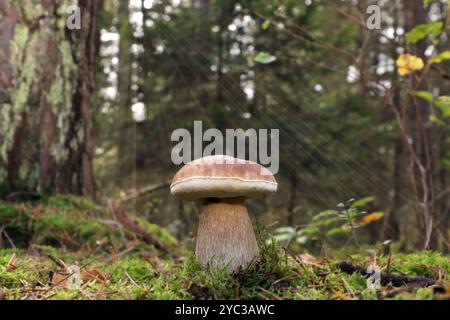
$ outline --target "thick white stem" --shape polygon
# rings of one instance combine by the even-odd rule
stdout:
[[[234,198],[232,199],[220,199],[215,202],[208,200],[201,214],[197,233],[196,246],[196,255],[199,262],[204,266],[210,265],[216,268],[221,266],[228,265],[231,271],[235,271],[242,267],[247,266],[253,259],[259,255],[259,251],[253,228],[243,198]]]

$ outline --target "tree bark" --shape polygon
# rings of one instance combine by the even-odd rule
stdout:
[[[433,133],[433,127],[429,124],[430,108],[425,100],[413,98],[412,105],[409,116],[410,118],[415,157],[418,159],[412,167],[411,175],[415,186],[416,200],[415,206],[419,233],[421,237],[419,245],[422,249],[435,249],[437,244],[434,190],[434,160],[432,139]],[[407,31],[418,25],[426,23],[427,13],[421,0],[416,0],[408,2],[409,10],[409,16],[407,20]],[[426,40],[421,40],[412,47],[413,51],[424,58],[424,53],[427,47]],[[426,85],[423,81],[419,82],[417,78],[411,76],[411,87],[415,90],[427,90]]]
[[[133,144],[130,144],[129,140],[135,129],[135,123],[132,118],[131,105],[132,101],[131,98],[133,95],[131,90],[132,84],[132,70],[133,56],[131,51],[131,47],[133,43],[133,29],[130,20],[130,11],[128,5],[128,1],[120,1],[118,8],[118,21],[117,28],[120,34],[119,51],[118,84],[118,106],[119,110],[116,121],[121,125],[117,126],[122,128],[123,124],[131,123],[133,125],[127,127],[117,134],[118,156],[118,176],[130,176],[135,158]],[[127,179],[124,181],[130,181],[133,179]],[[128,184],[126,187],[130,187]]]
[[[0,93],[2,108],[0,115],[0,168],[6,168],[6,172],[0,171],[0,186],[5,186],[8,192],[24,189],[51,192],[56,191],[94,196],[94,179],[92,167],[93,141],[94,136],[93,132],[92,101],[94,94],[94,67],[98,44],[97,13],[103,1],[85,0],[66,2],[55,2],[44,0],[31,2],[25,1],[0,0]],[[72,5],[78,5],[81,10],[81,29],[68,30],[65,23],[71,14],[67,8]]]
[[[398,216],[398,212],[401,206],[401,198],[403,159],[402,152],[403,154],[403,145],[401,139],[395,142],[394,155],[394,161],[393,184],[394,194],[392,202],[391,210],[386,217],[383,223],[382,231],[383,239],[389,239],[397,242],[400,238],[400,225]]]

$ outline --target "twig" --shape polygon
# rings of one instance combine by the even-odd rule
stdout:
[[[106,259],[106,262],[111,262],[115,259],[117,259],[127,254],[136,250],[137,248],[136,246],[132,246],[114,255],[114,257],[108,257],[110,258]]]
[[[28,202],[26,201],[32,202],[39,201],[42,197],[39,193],[26,191],[18,191],[9,194],[3,198],[7,201],[14,202]]]
[[[17,249],[17,248],[13,241],[8,234],[5,229],[2,229],[2,233],[6,236],[5,237],[8,241],[13,249]]]
[[[380,273],[380,281],[382,285],[386,285],[391,284],[395,287],[398,287],[410,284],[414,284],[425,287],[430,286],[436,283],[436,280],[431,278],[416,276],[412,276],[394,275],[386,273]],[[370,272],[365,268],[361,266],[354,265],[346,261],[339,263],[338,267],[342,271],[348,274],[359,273],[365,277],[370,277],[375,272]]]
[[[283,300],[282,298],[275,294],[261,287],[258,287],[258,289],[266,294],[267,294],[273,298],[270,299],[275,300]],[[260,295],[266,298],[268,298],[263,295]]]
[[[124,202],[132,200],[145,194],[153,192],[166,187],[169,186],[170,182],[168,181],[164,181],[164,182],[157,184],[150,185],[142,188],[136,189],[134,189],[131,191],[120,200]]]
[[[125,274],[133,285],[139,288],[141,287],[136,283],[136,282],[129,274],[126,270],[125,273]]]
[[[154,245],[156,248],[169,254],[176,258],[176,255],[169,250],[163,243],[154,237],[144,229],[137,224],[126,212],[125,210],[109,202],[109,207],[111,212],[116,218],[118,222],[131,231],[137,234],[139,234],[146,243]]]

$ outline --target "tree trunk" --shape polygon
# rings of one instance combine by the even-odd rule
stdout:
[[[45,0],[31,2],[25,1],[0,0],[0,102],[2,103],[0,115],[0,183],[9,192],[20,189],[47,191],[56,191],[94,196],[94,180],[92,167],[93,137],[92,103],[94,88],[94,60],[97,53],[97,44],[98,30],[96,20],[101,1],[83,0],[62,3]],[[81,9],[81,29],[69,30],[66,26],[66,21],[73,13],[67,10],[70,5],[78,5]]]
[[[381,232],[381,240],[389,239],[395,241],[400,240],[400,223],[398,215],[402,204],[401,193],[404,188],[403,183],[404,158],[403,153],[404,151],[402,138],[398,137],[394,141],[393,171],[392,184],[393,192],[394,192],[392,201],[387,215],[383,221]],[[401,101],[398,73],[394,73],[391,81],[394,83],[393,100],[397,109],[400,105]],[[393,17],[394,18],[393,27],[395,31],[394,35],[396,38],[399,25],[399,4],[396,0],[393,5],[394,6]],[[397,45],[395,42],[390,49],[393,57],[397,55],[396,51]]]
[[[398,216],[398,212],[401,206],[402,177],[403,161],[403,145],[401,139],[396,142],[394,152],[394,162],[393,185],[394,193],[391,210],[385,220],[386,228],[386,239],[390,239],[397,242],[400,238],[400,225]]]
[[[450,206],[450,197],[448,196],[447,183],[447,170],[444,164],[447,154],[448,141],[449,137],[444,133],[441,139],[440,149],[439,153],[440,165],[441,166],[438,174],[439,176],[439,192],[439,199],[436,200],[440,204],[439,206],[440,220],[438,226],[439,230],[439,234],[442,238],[443,242],[442,248],[444,252],[448,253],[450,249],[449,245],[449,235],[448,231],[450,226],[449,210]]]
[[[287,225],[290,226],[294,226],[294,213],[297,199],[296,192],[298,188],[297,181],[297,177],[295,173],[291,173],[290,180],[291,185],[290,192],[290,196],[288,208]]]
[[[429,125],[430,109],[427,102],[421,99],[413,99],[413,104],[410,115],[413,137],[414,152],[415,152],[420,165],[414,165],[411,173],[416,185],[416,212],[418,219],[418,229],[421,236],[420,247],[424,249],[435,249],[437,244],[436,231],[434,188],[434,162],[432,138],[433,132],[433,127]],[[408,22],[407,31],[418,25],[426,23],[427,12],[424,8],[422,0],[417,0],[408,2],[410,15]],[[413,46],[413,51],[424,58],[424,53],[427,47],[426,41],[422,40]],[[426,83],[418,81],[415,77],[411,77],[411,85],[414,90],[427,90]]]
[[[135,126],[132,116],[131,106],[133,93],[131,89],[132,85],[132,70],[133,56],[131,50],[133,42],[133,28],[130,22],[130,11],[128,5],[128,1],[121,1],[118,6],[118,19],[117,28],[120,35],[119,50],[118,85],[118,105],[119,111],[116,120],[121,131],[117,132],[118,158],[117,177],[131,177],[135,159],[133,145],[130,141],[130,137],[134,134]],[[118,181],[126,181],[131,182],[133,179],[120,180]],[[125,187],[132,187],[126,183]]]

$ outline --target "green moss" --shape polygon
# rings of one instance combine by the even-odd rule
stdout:
[[[65,40],[63,27],[58,31],[60,32],[58,46],[59,52],[61,56],[61,63],[55,74],[56,78],[47,97],[57,117],[57,127],[59,131],[59,137],[53,147],[52,153],[57,162],[63,161],[67,155],[64,148],[65,141],[69,128],[71,109],[71,104],[72,96],[74,92],[75,84],[72,79],[77,79],[77,74],[76,73],[77,69],[72,54],[70,44]],[[76,150],[77,145],[73,145],[73,149]],[[79,131],[83,131],[82,127],[80,127]]]
[[[63,95],[63,80],[61,77],[57,77],[53,82],[51,87],[48,93],[47,94],[47,99],[49,103],[53,106],[57,106],[64,102]]]
[[[103,230],[98,230],[98,224],[92,221],[88,221],[85,219],[77,220],[77,215],[70,216],[70,212],[67,211],[63,213],[50,207],[46,207],[29,205],[20,205],[0,202],[0,221],[6,228],[6,230],[16,245],[21,245],[26,246],[28,242],[32,240],[36,244],[54,244],[59,243],[59,245],[68,241],[66,238],[69,235],[74,238],[83,239],[84,235],[88,241],[90,236],[96,237],[107,232],[106,228]]]
[[[181,285],[181,281],[177,281],[177,279],[173,278],[168,280],[167,278],[157,277],[152,279],[150,283],[150,289],[145,292],[144,298],[148,299],[165,300],[169,300],[188,299],[192,297],[188,293],[184,291]]]
[[[4,105],[0,114],[1,131],[3,132],[2,143],[0,147],[0,155],[5,163],[7,159],[7,154],[11,147],[16,128],[21,121],[22,113],[30,95],[32,82],[36,72],[37,65],[33,59],[33,55],[25,55],[30,42],[36,41],[36,38],[31,36],[27,27],[23,25],[19,24],[15,30],[14,36],[11,42],[11,64],[16,81],[13,88],[9,89],[12,103]]]
[[[6,224],[8,223],[13,219],[19,218],[23,216],[23,212],[16,208],[16,207],[3,203],[0,202],[0,224]]]
[[[427,251],[425,252],[406,254],[397,254],[394,258],[395,263],[393,264],[392,271],[393,272],[409,275],[413,275],[433,277],[438,277],[439,273],[448,274],[450,273],[450,259],[437,252]],[[387,262],[387,258],[383,257],[380,262]]]
[[[18,6],[20,9],[20,11],[24,18],[28,20],[34,20],[46,14],[46,12],[40,0],[19,0],[18,2]]]
[[[11,42],[11,64],[14,65],[20,64],[26,52],[24,50],[26,47],[29,37],[29,29],[25,25],[19,24],[17,25],[16,25],[14,37]]]
[[[29,35],[29,31],[22,27],[16,30],[12,43],[12,59],[16,61],[15,67],[16,67],[15,73],[18,77],[16,89],[12,93],[11,97],[13,102],[14,114],[16,118],[20,116],[25,107],[32,92],[32,87],[37,79],[38,69],[40,65],[36,59],[36,55],[24,54],[27,52],[33,51],[40,52],[40,48],[43,40],[39,32],[35,32]]]
[[[70,290],[64,289],[63,290],[59,289],[54,289],[50,297],[54,300],[77,300],[85,298],[81,293],[79,290],[73,290],[75,289]]]
[[[135,234],[129,234],[125,228],[120,230],[103,225],[99,219],[113,221],[108,212],[84,198],[69,196],[47,197],[41,202],[30,204],[16,204],[0,202],[0,222],[17,246],[25,249],[0,249],[0,290],[7,299],[20,299],[35,285],[39,289],[34,293],[36,299],[277,299],[377,299],[392,289],[388,287],[377,290],[368,287],[366,278],[358,274],[349,275],[341,272],[337,266],[339,260],[318,260],[312,264],[301,263],[282,249],[275,240],[260,241],[260,257],[247,268],[233,274],[226,268],[209,270],[199,265],[192,252],[181,262],[143,243],[135,243]],[[441,282],[448,282],[450,275],[448,256],[433,252],[422,252],[410,254],[396,254],[391,259],[390,273],[441,277]],[[51,273],[62,268],[50,257],[60,259],[68,265],[73,264],[100,272],[106,277],[107,283],[87,279],[83,284],[82,291],[51,288]],[[138,219],[140,225],[157,238],[176,249],[182,247],[165,229]],[[387,299],[435,299],[432,288],[409,288],[400,293]],[[374,256],[355,255],[348,258],[355,264],[367,266],[373,262]],[[388,256],[377,256],[376,263],[382,267],[386,266]],[[129,240],[133,240],[133,251],[128,252]],[[32,251],[26,251],[30,243],[34,245]],[[13,267],[7,265],[13,260]],[[100,246],[98,241],[107,243]],[[117,256],[116,252],[126,252]],[[32,256],[26,252],[33,252]]]
[[[272,299],[276,298],[291,299],[378,299],[380,292],[366,287],[366,279],[358,275],[342,275],[331,262],[316,266],[300,265],[292,260],[286,260],[282,270],[255,266],[233,275],[226,270],[206,270],[201,267],[192,254],[182,264],[175,264],[168,260],[156,270],[139,252],[110,263],[100,256],[87,256],[80,253],[70,253],[50,247],[40,246],[41,255],[29,256],[23,250],[0,250],[0,291],[6,294],[6,299],[16,299],[23,298],[24,294],[21,290],[25,285],[29,289],[33,283],[40,283],[39,288],[50,289],[45,296],[46,299],[244,299]],[[59,288],[50,288],[49,273],[61,268],[46,256],[49,254],[62,260],[69,264],[86,265],[104,274],[109,281],[105,283],[89,280],[83,283],[83,290],[66,290]],[[397,299],[435,299],[432,288],[415,288],[400,293],[390,298]],[[266,283],[262,278],[270,276],[269,269],[275,272],[284,272]],[[7,266],[13,256],[15,268],[9,270]],[[88,263],[94,261],[93,265]]]
[[[151,278],[155,276],[155,271],[149,262],[143,259],[131,258],[126,258],[113,264],[105,270],[111,274],[112,280],[117,282],[122,281],[126,281],[130,280],[129,277],[135,281],[141,282],[150,280]]]
[[[84,211],[91,210],[103,216],[106,216],[106,212],[94,203],[83,197],[79,197],[71,195],[62,195],[55,197],[50,197],[45,200],[45,204],[51,207],[64,210],[73,210]]]
[[[15,295],[19,293],[19,289],[25,285],[32,284],[44,276],[41,272],[44,268],[49,266],[48,262],[40,260],[34,257],[25,256],[23,251],[19,250],[8,250],[2,249],[0,252],[0,292],[2,289],[9,289],[8,293],[12,294],[12,298],[18,298]],[[12,268],[8,264],[13,257],[14,267]]]
[[[173,247],[174,246],[178,243],[176,239],[172,236],[168,230],[157,225],[149,223],[149,222],[144,219],[136,219],[137,223],[151,234],[156,236],[161,240],[163,244],[169,247]]]
[[[99,249],[99,241],[103,250],[109,250],[113,247],[127,245],[127,241],[135,239],[136,235],[127,229],[117,227],[114,218],[110,213],[83,197],[67,196],[44,198],[41,202],[21,205],[13,203],[0,202],[0,224],[5,225],[5,230],[10,236],[15,244],[19,246],[26,246],[30,243],[41,245],[50,245],[58,247],[64,247],[71,250],[90,249],[90,250]],[[143,222],[149,233],[167,246],[173,248],[177,254],[182,254],[183,249],[168,231],[155,225]],[[158,252],[152,245],[142,244],[143,248],[149,252]]]
[[[422,276],[438,278],[440,274],[450,274],[450,259],[441,253],[430,251],[421,251],[423,252],[409,253],[400,253],[393,255],[390,268],[390,273],[409,275],[418,276]],[[353,255],[352,257],[354,264],[369,265],[372,263],[372,257],[369,257],[361,255]],[[376,263],[380,266],[386,266],[388,262],[389,257],[385,255],[382,255],[377,257]]]
[[[409,292],[401,293],[394,298],[397,300],[431,300],[435,299],[432,289],[428,288],[420,288],[413,292]]]

